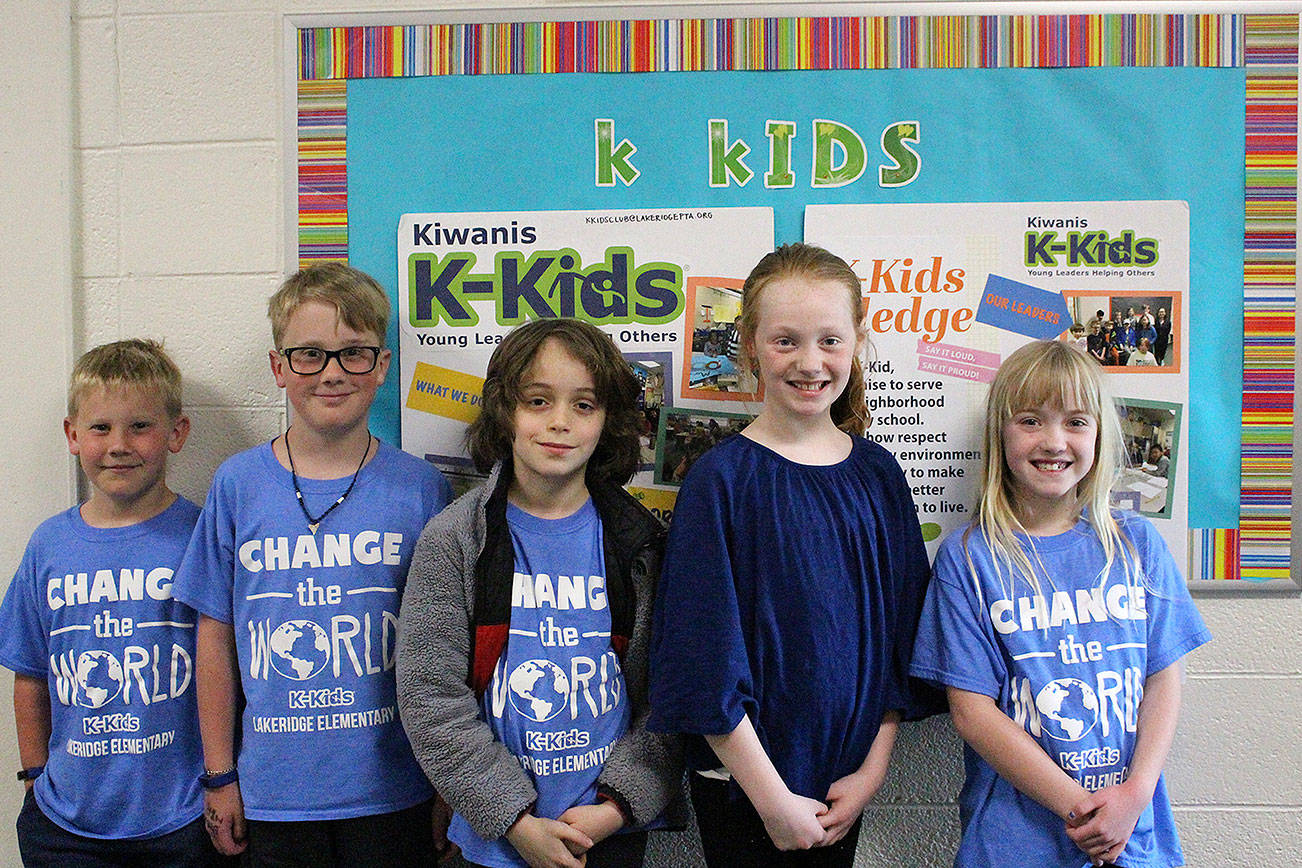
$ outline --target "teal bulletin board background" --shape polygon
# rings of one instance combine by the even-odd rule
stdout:
[[[1234,527],[1239,520],[1239,451],[1243,345],[1244,70],[1240,68],[978,69],[441,76],[353,79],[347,85],[348,262],[380,279],[396,302],[396,227],[405,212],[772,206],[778,243],[801,239],[804,206],[825,203],[999,202],[1101,200],[1186,200],[1190,207],[1190,462],[1190,527]],[[854,129],[868,148],[868,169],[858,181],[839,188],[810,187],[812,120],[830,119]],[[898,120],[919,122],[921,170],[914,182],[896,189],[877,186],[877,166],[891,164],[876,145],[882,129]],[[626,137],[638,147],[631,160],[641,174],[631,186],[597,187],[594,182],[594,124],[596,117],[614,120],[616,142]],[[726,118],[729,141],[744,140],[752,150],[744,160],[754,175],[745,186],[709,187],[707,122]],[[767,119],[795,122],[793,188],[765,189]],[[384,385],[371,417],[376,434],[398,443],[399,391],[396,375]]]

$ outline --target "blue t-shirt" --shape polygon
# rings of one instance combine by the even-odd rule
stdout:
[[[591,500],[572,515],[559,519],[542,519],[508,504],[506,514],[515,554],[509,639],[481,701],[481,715],[495,735],[521,763],[538,794],[532,815],[554,819],[572,806],[595,804],[598,778],[612,745],[626,733],[631,715],[620,663],[611,643],[612,621],[607,597],[601,521]],[[471,863],[506,868],[528,865],[504,837],[488,842],[476,835],[461,815],[455,815],[448,834]]]
[[[86,837],[113,839],[160,837],[198,818],[203,800],[197,778],[203,769],[194,688],[196,614],[173,597],[173,576],[199,514],[198,507],[179,496],[169,508],[147,521],[126,527],[98,528],[86,525],[77,506],[49,519],[36,528],[0,609],[0,664],[24,676],[48,680],[52,728],[45,771],[34,783],[35,798],[43,812],[60,827]]]
[[[898,464],[884,448],[863,438],[855,438],[848,458],[829,467],[797,464],[740,434],[714,447],[694,464],[678,495],[659,587],[650,669],[650,730],[698,734],[689,741],[689,761],[698,770],[720,765],[700,735],[731,733],[746,714],[787,787],[798,794],[822,800],[833,782],[861,767],[887,710],[904,710],[907,717],[922,712],[908,684],[907,665],[930,570],[911,496]]]
[[[1143,576],[1128,585],[1123,564],[1117,559],[1103,582],[1099,578],[1106,559],[1097,536],[1084,520],[1064,534],[1034,538],[1034,549],[1051,580],[1042,579],[1042,595],[1034,597],[1028,583],[1020,577],[1009,591],[1009,567],[1002,566],[1003,582],[997,579],[990,549],[977,529],[968,536],[965,555],[961,529],[942,542],[918,634],[912,669],[914,676],[994,698],[1002,711],[1025,728],[1053,760],[1090,792],[1124,781],[1135,746],[1138,715],[1145,679],[1210,639],[1163,539],[1145,518],[1118,513],[1118,521],[1138,552]],[[959,799],[964,832],[955,866],[1010,864],[1071,868],[1090,865],[1090,859],[1069,840],[1059,817],[1003,780],[974,750],[965,746],[966,779]],[[1126,868],[1170,868],[1184,863],[1163,779],[1159,780],[1151,807],[1144,812],[1117,864]],[[966,565],[969,554],[976,574]]]
[[[266,444],[233,456],[219,468],[189,548],[177,574],[176,595],[210,618],[233,625],[239,672],[246,702],[238,761],[245,814],[252,819],[285,821],[339,819],[396,811],[423,801],[433,792],[415,760],[398,717],[394,672],[397,617],[413,547],[426,521],[448,503],[451,489],[433,465],[383,444],[361,472],[345,501],[327,515],[313,535],[297,502],[291,477]],[[351,477],[331,480],[298,479],[309,511],[318,516],[348,488]]]

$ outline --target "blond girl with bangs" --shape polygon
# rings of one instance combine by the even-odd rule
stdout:
[[[1036,554],[1033,537],[1026,546],[1018,542],[1017,532],[1026,531],[1015,505],[1017,479],[1005,460],[1003,427],[1019,410],[1051,405],[1076,408],[1097,422],[1094,428],[1094,459],[1061,507],[1073,522],[1081,514],[1090,523],[1103,548],[1106,561],[1098,576],[1101,581],[1119,557],[1128,582],[1136,580],[1137,554],[1110,509],[1109,491],[1121,472],[1125,452],[1120,423],[1107,390],[1103,372],[1085,358],[1034,343],[1008,357],[988,392],[983,438],[984,461],[980,500],[973,523],[963,530],[964,540],[975,531],[983,534],[999,557],[994,564],[1002,583],[1005,574],[999,562],[1011,563],[1018,569],[1007,576],[1008,594],[1012,593],[1013,574],[1022,577],[1038,595],[1043,568],[1035,569],[1030,559]]]
[[[1180,705],[1180,658],[1210,639],[1165,542],[1148,519],[1110,508],[1109,493],[1124,457],[1120,427],[1102,369],[1061,341],[1025,345],[1006,359],[989,390],[983,442],[986,458],[979,502],[972,525],[954,532],[940,546],[920,624],[911,673],[946,689],[956,727],[964,739],[967,775],[960,797],[963,835],[954,866],[1017,864],[1069,868],[1091,865],[1174,868],[1184,863],[1162,774]]]

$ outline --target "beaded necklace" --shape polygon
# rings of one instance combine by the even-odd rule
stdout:
[[[315,535],[322,520],[339,506],[353,490],[361,470],[370,452],[373,438],[368,429],[368,437],[367,446],[347,488],[322,514],[314,518],[307,509],[297,477],[288,437],[288,430],[283,437],[298,505],[307,519],[310,532]]]

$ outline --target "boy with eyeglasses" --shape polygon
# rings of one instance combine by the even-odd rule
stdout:
[[[450,487],[434,466],[377,440],[367,428],[368,410],[389,369],[391,351],[382,346],[391,306],[374,279],[345,265],[328,264],[306,268],[285,281],[268,304],[275,348],[270,353],[271,371],[293,409],[292,425],[273,441],[235,455],[220,466],[176,580],[176,596],[199,610],[197,687],[204,756],[205,825],[218,850],[229,855],[245,851],[251,866],[427,865],[433,852],[432,789],[415,760],[398,717],[393,666],[398,612],[412,550],[424,524],[450,500]]]
[[[181,373],[156,341],[125,339],[93,348],[73,368],[63,432],[90,485],[89,499],[41,523],[32,536],[0,610],[0,664],[14,671],[14,706],[21,768],[16,775],[28,790],[17,823],[18,849],[26,866],[206,865],[217,859],[199,821],[203,802],[196,779],[201,763],[194,683],[196,613],[172,597],[173,576],[199,514],[199,508],[170,490],[166,481],[167,458],[182,449],[191,424],[182,411]]]

